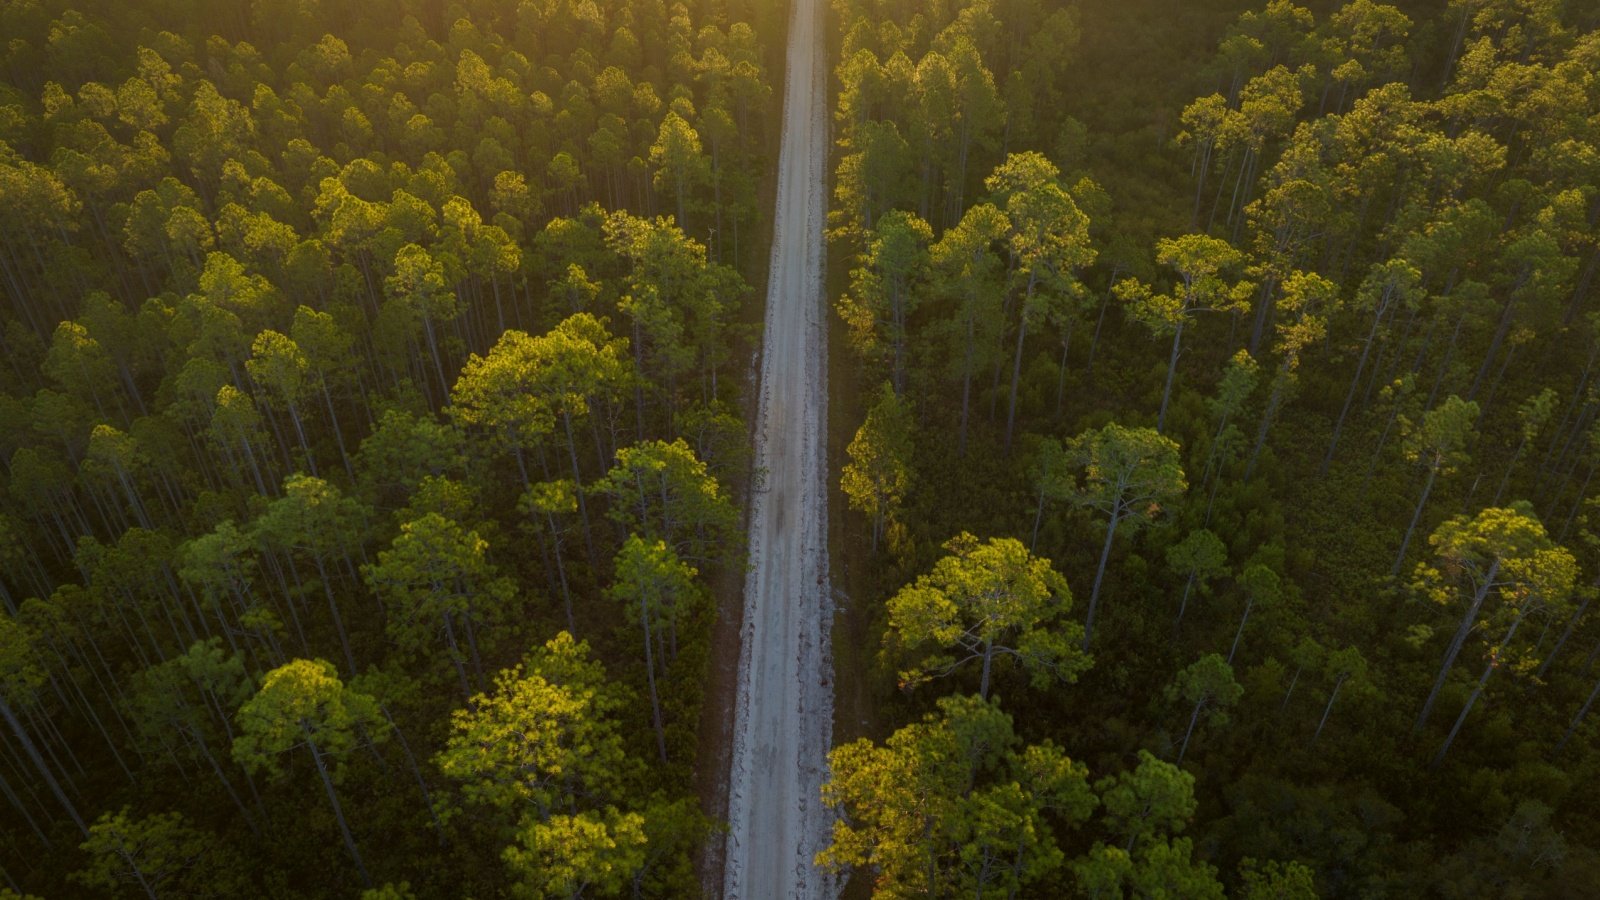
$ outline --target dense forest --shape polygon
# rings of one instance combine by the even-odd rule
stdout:
[[[818,866],[843,878],[846,896],[1205,897],[1600,897],[1600,356],[1600,4],[1592,0],[1197,0],[832,0],[828,295],[837,715],[823,802],[838,818]],[[747,498],[762,485],[748,434],[771,219],[788,8],[745,0],[381,0],[356,3],[8,0],[0,20],[0,897],[678,897],[709,891],[705,859],[723,824],[708,796],[729,616],[737,616]]]
[[[837,1],[837,160],[830,227],[840,336],[854,351],[857,406],[841,468],[857,542],[875,549],[849,579],[875,727],[834,751],[827,800],[844,814],[824,864],[871,869],[884,896],[1287,897],[1600,897],[1600,821],[1595,814],[1600,628],[1590,607],[1599,579],[1600,408],[1600,6],[1532,0],[1218,8],[1224,4]]]
[[[746,481],[740,357],[748,355],[746,259],[760,259],[772,10],[663,2],[442,5],[404,1],[378,4],[8,3],[0,11],[7,83],[0,91],[4,392],[0,686],[3,885],[42,896],[469,896],[683,895],[696,889],[691,854],[711,829],[691,789],[717,574],[741,565],[736,488]]]

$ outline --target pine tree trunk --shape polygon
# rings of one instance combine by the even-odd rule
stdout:
[[[958,455],[965,456],[969,416],[972,373],[973,346],[975,323],[970,314],[967,323],[967,336],[963,374],[962,401],[958,445]]]
[[[1352,378],[1339,414],[1334,425],[1329,445],[1320,468],[1322,475],[1326,473],[1333,459],[1343,426],[1351,409],[1356,394],[1382,317],[1382,306],[1374,315],[1373,322]]]
[[[980,685],[980,698],[987,700],[989,691],[993,654],[994,648],[992,639],[985,642],[982,663],[982,671]]]
[[[451,661],[457,672],[460,687],[462,691],[463,699],[470,702],[471,698],[471,691],[466,673],[463,657],[456,635],[451,613],[445,612],[442,617],[448,642],[450,646]]]
[[[1196,572],[1192,570],[1186,580],[1185,587],[1180,602],[1180,607],[1175,622],[1175,629],[1180,625],[1186,610],[1187,603],[1197,578]]]
[[[1207,702],[1207,698],[1202,698],[1194,707],[1176,762],[1180,766],[1185,755],[1200,714]]]
[[[1289,686],[1286,690],[1284,698],[1281,702],[1279,712],[1286,710],[1299,679],[1303,673],[1304,667],[1304,663],[1297,666],[1294,674],[1291,679]]]
[[[664,729],[656,680],[654,654],[647,597],[641,596],[639,600],[641,625],[643,630],[648,685],[651,699],[653,722],[660,761],[665,764],[667,760],[664,737]]]
[[[448,398],[450,386],[443,369],[442,360],[438,348],[431,315],[424,315],[423,319],[425,334],[430,353],[440,385],[441,397]]]
[[[347,822],[329,773],[324,762],[322,753],[314,740],[308,738],[307,744],[335,815],[346,847],[356,865],[364,886],[371,887],[372,883]]]
[[[1264,407],[1255,442],[1243,475],[1243,481],[1248,482],[1254,473],[1279,407],[1283,400],[1287,374],[1281,367],[1273,382],[1273,388]]]
[[[4,794],[10,804],[27,823],[32,831],[47,848],[53,848],[53,844],[45,832],[28,811],[21,798],[15,793],[2,773],[0,773],[0,793]]]
[[[389,723],[399,743],[421,792],[424,803],[428,809],[440,846],[446,842],[445,834],[419,766],[403,731],[385,705],[380,704],[379,709]]]
[[[1274,302],[1275,280],[1270,276],[1262,280],[1252,322],[1252,328],[1248,349],[1251,356],[1258,356],[1261,343]]]
[[[1564,748],[1583,721],[1592,706],[1600,695],[1600,680],[1597,680],[1596,684],[1569,724],[1568,728],[1556,748],[1558,751]]]
[[[313,477],[320,477],[312,450],[309,445],[306,437],[302,420],[297,407],[294,403],[287,403],[286,405],[292,421],[300,447],[305,455],[307,468]]]
[[[1115,532],[1122,510],[1119,502],[1113,509],[1092,589],[1086,616],[1085,632],[1082,647],[1086,651],[1091,641],[1093,627],[1098,605],[1100,591]]]
[[[1431,690],[1413,727],[1413,734],[1419,733],[1425,725],[1440,692],[1448,676],[1450,669],[1476,622],[1477,616],[1500,568],[1500,560],[1496,558],[1479,588],[1475,593],[1473,601],[1466,611],[1450,644]]]
[[[1571,615],[1563,632],[1535,672],[1535,678],[1543,678],[1559,653],[1572,635],[1587,609],[1594,595],[1586,593],[1581,603],[1575,612]]]
[[[1231,666],[1247,622],[1253,609],[1254,597],[1249,598],[1231,646],[1227,662]]]
[[[1508,485],[1511,476],[1516,466],[1524,454],[1528,442],[1525,437],[1519,444],[1506,468],[1498,485],[1494,496],[1490,503],[1490,507],[1498,507]]]
[[[570,411],[563,409],[563,421],[568,443],[570,462],[572,468],[575,490],[584,536],[587,558],[592,568],[595,562],[595,556],[582,479],[571,419]]]
[[[189,734],[221,784],[240,812],[242,817],[254,835],[260,835],[259,826],[238,794],[198,730],[190,729]]]
[[[1509,644],[1527,613],[1526,609],[1516,616],[1501,641],[1491,654],[1488,662],[1485,666],[1478,682],[1459,714],[1444,742],[1430,764],[1433,769],[1439,768],[1458,733],[1483,691],[1487,682],[1497,666],[1499,655]]]
[[[1022,358],[1027,328],[1027,318],[1026,303],[1019,323],[1009,400],[1005,442],[1006,454],[1010,454],[1013,441]]]
[[[314,557],[317,570],[329,608],[348,666],[348,670],[352,676],[359,672],[355,661],[346,630],[339,611],[338,604],[332,592],[326,567],[323,558],[319,555]]]
[[[88,838],[88,830],[82,818],[39,753],[34,743],[16,716],[7,699],[0,694],[0,717],[4,718],[25,753],[33,763],[54,796],[78,828],[84,837]]]
[[[1347,678],[1341,677],[1336,683],[1317,728],[1309,744],[1314,745],[1323,731],[1326,723],[1340,691]]]
[[[1424,489],[1415,508],[1411,519],[1390,572],[1391,579],[1398,578],[1401,572],[1409,545],[1429,497],[1439,470],[1438,466],[1430,466]]]
[[[553,553],[563,598],[564,610],[569,632],[576,636],[575,621],[572,600],[562,557],[562,544],[553,514],[547,513],[547,523],[552,535]]]
[[[324,380],[322,387],[322,392],[330,418],[330,422],[340,453],[342,462],[352,485],[356,480],[351,459],[346,447],[331,395]]]
[[[1170,354],[1168,370],[1161,402],[1158,414],[1157,431],[1161,433],[1164,429],[1164,424],[1174,380],[1176,367],[1180,353],[1180,344],[1184,321],[1180,318],[1174,333]]]
[[[1043,514],[1045,505],[1045,492],[1042,487],[1039,491],[1035,517],[1030,540],[1029,552],[1032,553],[1036,551],[1039,532],[1041,527]]]

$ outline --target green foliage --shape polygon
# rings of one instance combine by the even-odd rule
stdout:
[[[600,480],[589,489],[610,499],[607,516],[627,532],[664,541],[685,559],[697,561],[733,558],[737,553],[736,514],[718,482],[681,438],[672,442],[651,441],[618,450],[616,465]]]
[[[1072,683],[1090,664],[1089,656],[1076,648],[1080,630],[1075,623],[1060,621],[1070,609],[1071,594],[1066,582],[1046,560],[1031,556],[1017,540],[1001,538],[982,543],[965,532],[943,545],[950,554],[935,564],[931,572],[902,589],[889,600],[885,651],[893,658],[911,664],[899,674],[901,688],[911,688],[975,662],[981,667],[980,696],[988,697],[993,663],[1011,661],[1027,673],[1034,687],[1041,690],[1056,682]]]
[[[1173,897],[1221,899],[1226,896],[1213,866],[1192,860],[1193,843],[1188,837],[1170,841],[1164,840],[1152,842],[1137,853],[1131,854],[1124,850],[1099,844],[1085,857],[1072,863],[1080,890],[1090,898],[1138,898],[1144,900]]]
[[[1196,806],[1193,794],[1194,776],[1156,758],[1147,751],[1140,751],[1138,767],[1112,778],[1101,779],[1095,786],[1112,833],[1125,840],[1130,851],[1143,840],[1180,832],[1192,817]]]
[[[889,384],[885,383],[879,389],[876,400],[845,451],[850,461],[841,468],[841,488],[847,496],[851,508],[868,516],[872,524],[872,542],[874,550],[887,529],[892,527],[911,484],[913,473],[911,466],[913,426],[910,410]]]
[[[117,813],[105,813],[90,827],[88,839],[79,847],[90,859],[89,865],[73,874],[73,880],[91,890],[119,892],[125,887],[136,886],[152,897],[175,892],[215,894],[222,886],[208,859],[213,852],[212,841],[189,825],[181,814],[173,812],[133,820],[125,806]]]
[[[1247,857],[1240,864],[1241,890],[1239,896],[1246,900],[1316,900],[1319,896],[1315,886],[1313,871],[1299,862],[1260,861]]]
[[[1148,428],[1129,428],[1112,423],[1101,429],[1083,433],[1074,439],[1072,448],[1082,469],[1082,475],[1074,500],[1079,505],[1105,514],[1111,518],[1113,529],[1122,524],[1131,530],[1159,515],[1162,505],[1177,499],[1187,488],[1176,443]]]
[[[305,747],[319,763],[322,756],[331,757],[338,766],[359,744],[384,738],[387,729],[373,698],[347,688],[339,679],[333,666],[326,661],[299,659],[266,673],[256,694],[242,705],[237,714],[238,734],[232,743],[232,757],[248,770],[283,775],[281,755]]]
[[[517,836],[518,844],[507,848],[502,855],[516,880],[512,886],[513,896],[537,898],[581,896],[591,892],[599,896],[618,896],[644,863],[646,842],[642,816],[636,813],[621,813],[609,807],[604,814],[552,815],[547,821],[529,820]]]
[[[441,634],[448,649],[446,657],[455,667],[464,692],[467,684],[465,669],[468,662],[480,676],[482,668],[478,630],[491,628],[509,614],[515,594],[514,582],[500,574],[487,557],[488,543],[474,530],[469,530],[435,512],[427,512],[417,519],[404,523],[389,549],[379,552],[376,563],[363,566],[362,573],[369,587],[395,609],[385,625],[390,637],[406,652],[422,657],[437,647]]]
[[[1129,428],[1113,423],[1096,430],[1087,431],[1072,439],[1069,452],[1083,472],[1072,497],[1076,505],[1106,514],[1109,520],[1088,606],[1083,645],[1086,650],[1091,640],[1104,574],[1118,527],[1129,533],[1155,518],[1166,504],[1177,500],[1188,488],[1180,460],[1179,447],[1174,441],[1149,428]]]
[[[601,666],[591,658],[588,646],[562,631],[530,656],[525,666],[516,666],[496,674],[493,694],[475,694],[469,707],[452,713],[451,734],[434,762],[446,777],[459,783],[462,799],[469,804],[490,807],[512,821],[528,807],[537,810],[541,819],[559,808],[568,808],[578,798],[619,801],[629,762],[614,717],[622,703]]]
[[[1465,451],[1480,411],[1478,404],[1452,395],[1438,407],[1427,412],[1419,424],[1413,425],[1409,419],[1401,416],[1402,451],[1406,459],[1426,469],[1444,474],[1451,474],[1468,460]]]
[[[899,730],[880,747],[865,738],[830,752],[831,780],[823,787],[823,801],[844,814],[834,825],[831,846],[818,856],[818,864],[836,870],[866,866],[877,874],[877,889],[892,897],[940,890],[943,885],[960,894],[992,890],[1015,890],[1046,877],[1063,863],[1051,821],[1072,825],[1085,821],[1096,805],[1084,769],[1051,744],[1020,746],[1011,721],[994,700],[950,695],[938,701],[940,712]]]
[[[1188,723],[1178,757],[1180,764],[1184,756],[1195,728],[1203,717],[1215,726],[1225,725],[1229,720],[1228,709],[1236,703],[1245,691],[1236,681],[1230,663],[1218,654],[1212,653],[1204,656],[1180,671],[1172,683],[1167,686],[1165,696],[1169,703],[1177,702],[1190,711]]]

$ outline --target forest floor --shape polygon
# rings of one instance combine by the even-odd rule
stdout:
[[[772,258],[763,335],[760,396],[755,431],[755,474],[749,517],[749,555],[729,790],[723,897],[827,897],[836,892],[835,881],[814,867],[814,855],[827,845],[831,816],[819,801],[832,725],[831,601],[827,559],[826,398],[827,353],[823,284],[824,167],[827,157],[827,102],[823,4],[818,0],[796,0],[790,25]]]

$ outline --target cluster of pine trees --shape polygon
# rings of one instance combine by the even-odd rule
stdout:
[[[1593,3],[1503,0],[1430,3],[1086,4],[1001,0],[940,4],[837,0],[836,198],[830,219],[839,332],[852,348],[853,437],[843,446],[841,485],[864,549],[848,583],[876,715],[834,751],[825,800],[843,815],[821,864],[864,872],[883,895],[1152,897],[1587,896],[1600,881],[1600,826],[1589,783],[1599,766],[1600,624],[1590,610],[1600,576],[1594,478],[1600,452],[1600,8]]]
[[[5,83],[0,86],[0,357],[0,895],[82,896],[677,896],[696,889],[691,856],[710,831],[691,784],[714,611],[708,585],[743,566],[734,494],[749,464],[735,359],[764,217],[756,204],[772,102],[768,65],[778,12],[750,4],[614,0],[536,3],[75,3],[31,0],[0,8]]]

